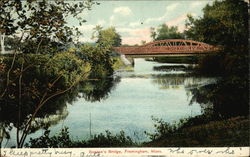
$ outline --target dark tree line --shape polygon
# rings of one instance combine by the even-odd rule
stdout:
[[[206,5],[203,10],[204,15],[200,18],[196,19],[189,15],[188,16],[188,20],[186,24],[188,29],[185,33],[189,38],[211,44],[224,46],[222,47],[227,48],[234,48],[240,50],[242,49],[247,50],[249,30],[248,29],[248,4],[242,0],[226,0],[222,1],[216,1],[211,5]]]
[[[179,32],[177,26],[169,26],[165,24],[162,24],[156,28],[151,27],[151,37],[154,41],[158,40],[173,39],[182,39],[184,38],[184,34]]]

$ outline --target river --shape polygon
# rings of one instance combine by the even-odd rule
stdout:
[[[152,61],[148,61],[142,58],[138,58],[134,59],[135,63],[132,71],[122,70],[116,71],[110,83],[104,82],[100,82],[98,89],[94,90],[93,84],[85,84],[84,87],[88,94],[78,92],[76,97],[65,105],[62,110],[55,115],[50,115],[47,119],[51,123],[50,129],[52,135],[57,133],[64,127],[68,127],[70,134],[73,139],[89,139],[91,135],[102,133],[104,133],[106,129],[113,133],[117,133],[122,130],[136,142],[148,141],[150,139],[145,135],[144,131],[150,132],[154,132],[154,122],[151,117],[159,118],[170,123],[177,122],[182,118],[187,118],[202,114],[201,105],[196,102],[190,103],[192,96],[192,92],[189,90],[209,84],[216,80],[213,78],[195,76],[185,70],[190,65],[186,64],[179,64],[159,63]],[[13,128],[10,132],[10,140],[4,139],[2,146],[10,147],[16,144],[15,137],[16,129]],[[30,137],[34,138],[42,135],[44,131],[42,128],[27,136],[26,142],[28,142]],[[95,99],[91,97],[96,96]]]

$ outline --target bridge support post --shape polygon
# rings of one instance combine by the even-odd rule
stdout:
[[[134,64],[134,58],[130,57],[126,57],[130,62],[133,67],[134,67],[135,62]]]
[[[121,55],[120,57],[122,61],[125,65],[134,65],[134,61],[132,57],[131,59],[129,56],[129,58],[124,55]]]

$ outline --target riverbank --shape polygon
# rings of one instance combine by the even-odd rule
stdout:
[[[174,132],[163,135],[159,138],[148,142],[142,143],[138,143],[133,140],[122,131],[118,134],[114,134],[109,131],[95,135],[91,139],[87,140],[80,140],[76,141],[71,138],[69,134],[68,128],[62,129],[60,133],[51,137],[49,129],[45,131],[43,136],[35,139],[30,139],[30,143],[25,146],[35,148],[44,147],[58,147],[62,148],[75,147],[235,147],[248,146],[249,142],[249,119],[246,117],[234,117],[229,119],[225,120],[212,121],[205,124],[196,125],[188,127],[181,128],[174,131]]]
[[[126,65],[122,60],[120,56],[116,56],[118,57],[112,57],[113,61],[113,63],[112,67],[114,70],[115,71],[121,70],[128,71],[133,71],[133,69],[132,65]]]
[[[143,146],[150,147],[232,147],[249,146],[249,126],[250,122],[247,117],[235,117],[229,119],[217,121],[212,121],[208,123],[204,124],[196,125],[179,129],[172,133],[167,135],[163,135],[158,139],[153,140],[150,142],[142,144]]]
[[[181,126],[172,126],[162,121],[156,127],[156,133],[151,136],[157,136],[157,138],[153,138],[151,142],[144,143],[143,146],[150,147],[204,147],[249,146],[249,127],[250,121],[248,116],[249,114],[249,104],[248,106],[249,99],[248,82],[246,62],[247,57],[243,55],[242,56],[230,55],[208,55],[199,59],[197,67],[193,69],[193,73],[203,76],[219,76],[220,78],[217,83],[203,86],[199,88],[192,90],[193,97],[191,102],[198,102],[203,106],[204,114],[195,118],[190,118],[187,126],[184,124],[178,124]],[[171,58],[153,59],[164,63],[177,62],[181,61],[182,59],[187,61],[187,58],[179,58]],[[210,115],[214,115],[207,119],[205,117]]]
[[[167,64],[146,61],[143,59],[135,59],[135,65],[132,72],[129,72],[121,70],[116,73],[113,79],[105,80],[96,80],[84,81],[82,86],[75,86],[67,95],[63,96],[59,99],[52,99],[50,107],[54,107],[51,111],[47,108],[42,109],[40,113],[44,117],[50,111],[52,116],[60,116],[61,113],[53,113],[59,109],[63,111],[61,118],[56,123],[51,119],[47,119],[47,124],[36,129],[35,133],[27,138],[27,147],[157,147],[161,147],[174,146],[178,147],[191,146],[224,146],[246,146],[249,120],[245,117],[230,118],[225,116],[236,117],[238,113],[242,113],[242,105],[246,104],[243,98],[246,92],[242,88],[246,86],[240,83],[235,84],[235,80],[213,82],[210,78],[185,75],[186,72],[182,64]],[[159,123],[152,123],[151,117],[155,117],[164,119]],[[124,65],[119,60],[115,62],[117,67],[121,67]],[[211,109],[217,119],[209,117]],[[94,127],[89,134],[90,123]],[[175,121],[181,123],[177,125],[172,125]],[[64,66],[61,62],[52,62]],[[150,142],[143,143],[143,141],[148,141],[150,137]],[[73,105],[66,105],[68,101]],[[43,131],[46,126],[49,130]],[[157,134],[153,137],[147,135]],[[11,142],[9,147],[14,146]],[[5,114],[7,109],[3,108]],[[53,104],[58,104],[58,108]],[[145,131],[150,134],[144,134]],[[9,135],[13,137],[14,133]],[[224,115],[223,120],[221,115]],[[188,118],[183,120],[184,117]]]

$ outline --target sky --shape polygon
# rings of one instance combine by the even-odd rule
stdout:
[[[166,24],[169,26],[178,26],[178,31],[183,32],[185,28],[185,21],[187,18],[186,14],[191,14],[197,18],[202,16],[202,7],[203,9],[207,3],[212,4],[213,0],[184,0],[180,1],[168,0],[160,0],[156,1],[150,0],[144,1],[140,0],[132,1],[133,0],[125,1],[109,1],[98,1],[101,5],[94,5],[90,11],[86,11],[82,13],[82,17],[88,21],[81,26],[77,25],[77,22],[72,19],[68,20],[69,25],[76,26],[84,34],[80,38],[80,42],[95,42],[95,40],[91,39],[93,28],[97,25],[99,25],[105,29],[109,27],[114,26],[116,30],[121,36],[122,40],[122,44],[134,45],[135,44],[141,44],[142,39],[147,42],[152,41],[150,34],[150,27],[157,27],[162,24]]]

